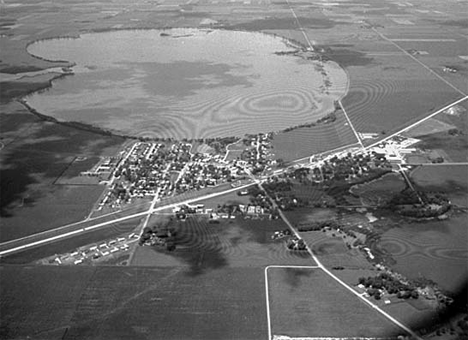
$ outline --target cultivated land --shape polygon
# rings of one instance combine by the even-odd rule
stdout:
[[[2,311],[7,309],[8,315],[2,314],[2,337],[9,339],[30,336],[40,339],[66,338],[71,339],[146,339],[149,335],[161,339],[258,339],[267,337],[267,329],[264,304],[265,298],[263,271],[250,268],[214,270],[202,276],[191,276],[176,268],[102,267],[63,268],[59,267],[3,267],[2,272]],[[33,289],[29,282],[35,282],[38,286]],[[176,318],[180,324],[176,328],[173,323]],[[20,295],[31,290],[26,297]]]
[[[465,3],[453,1],[413,1],[409,2],[339,1],[332,3],[252,1],[233,2],[219,1],[152,3],[137,1],[45,3],[31,0],[14,3],[6,0],[0,4],[0,150],[1,210],[0,233],[0,338],[17,339],[269,339],[274,335],[351,337],[368,336],[388,337],[420,331],[432,339],[438,323],[445,322],[435,300],[428,304],[424,298],[404,300],[383,292],[382,301],[365,295],[366,289],[357,287],[359,278],[379,275],[377,261],[411,279],[431,279],[456,302],[448,307],[448,314],[463,315],[450,320],[451,337],[466,336],[456,322],[466,315],[466,212],[467,108],[466,91],[467,61]],[[239,197],[229,183],[166,197],[159,202],[151,195],[120,207],[95,210],[108,190],[94,178],[78,177],[79,173],[116,154],[133,142],[87,124],[59,123],[28,108],[18,99],[56,83],[73,82],[74,75],[56,80],[69,70],[70,61],[49,61],[28,55],[26,47],[37,40],[124,29],[159,29],[172,27],[238,30],[275,34],[303,45],[302,53],[319,65],[321,60],[332,60],[345,70],[349,80],[333,83],[339,89],[336,116],[325,123],[306,121],[304,126],[272,135],[271,158],[310,168],[310,174],[299,180],[280,167],[253,175],[246,166],[245,190],[254,183],[269,180],[273,171],[296,182],[290,193],[309,205],[279,213],[279,219],[244,218],[244,213],[210,224],[209,213],[190,215],[185,221],[173,219],[172,226],[177,230],[175,251],[163,246],[138,246],[135,241],[121,258],[81,265],[37,265],[39,259],[72,252],[80,247],[140,232],[182,204],[203,204],[216,210],[219,204],[248,204],[252,196]],[[322,181],[340,173],[331,158],[335,150],[355,153],[360,146],[373,146],[401,131],[422,141],[408,147],[425,148],[444,159],[442,164],[432,164],[429,157],[412,154],[411,158],[384,151],[386,157],[395,156],[393,170],[409,168],[404,161],[424,159],[424,165],[403,176],[392,174],[356,187],[356,195],[348,192],[351,183],[341,179],[336,186]],[[409,219],[379,205],[401,189],[404,176],[409,188],[429,195],[434,192],[447,196],[453,206],[440,220]],[[294,235],[271,239],[279,230],[294,230],[300,223],[336,220],[345,231],[365,229],[356,239],[366,240],[364,245],[348,247],[355,240],[333,229],[298,233],[310,251],[290,251],[286,246]],[[246,102],[249,109],[281,105],[292,110],[308,96],[303,93]],[[142,132],[138,137],[182,137],[187,128],[176,125],[172,130],[161,127]],[[250,157],[264,162],[265,151],[255,137]],[[454,111],[438,113],[418,126],[420,120],[455,102]],[[242,131],[241,125],[220,125],[218,132]],[[235,151],[226,157],[229,162],[241,157],[243,151]],[[209,136],[210,124],[197,131]],[[214,147],[200,144],[199,153]],[[282,198],[272,197],[273,204],[283,204]],[[171,181],[178,177],[179,170],[172,170]],[[212,82],[214,78],[202,77],[196,81]],[[136,114],[143,104],[131,106]]]
[[[132,263],[134,265],[165,265],[166,259],[173,266],[175,261],[179,266],[187,267],[188,271],[195,274],[200,274],[213,269],[227,267],[254,267],[263,268],[272,263],[284,265],[313,265],[314,263],[309,254],[291,252],[286,249],[284,239],[272,242],[271,237],[275,231],[286,229],[287,227],[282,220],[245,220],[239,217],[233,220],[223,220],[218,223],[209,223],[207,215],[202,217],[191,217],[183,222],[174,222],[169,226],[174,226],[177,233],[175,240],[177,247],[175,251],[171,252],[166,251],[164,247],[156,247],[152,250],[156,253],[151,255],[151,262],[144,256],[140,256],[149,252],[145,250],[138,249]]]
[[[468,237],[468,232],[466,228],[466,216],[453,217],[447,221],[430,221],[425,223],[403,224],[384,233],[381,239],[381,247],[390,253],[397,263],[391,267],[406,276],[413,279],[423,276],[436,282],[444,289],[455,293],[463,289],[468,274],[466,241]]]
[[[383,317],[375,312],[367,305],[341,287],[338,283],[331,282],[328,276],[319,269],[295,268],[281,268],[269,267],[268,272],[268,286],[270,301],[270,310],[272,329],[272,334],[299,337],[389,337],[401,334],[400,330]],[[345,311],[341,308],[346,305]],[[341,327],[336,327],[338,322]]]
[[[351,188],[350,192],[354,194],[359,196],[360,200],[364,206],[377,206],[389,200],[396,194],[400,192],[406,188],[406,183],[400,174],[390,173],[377,180],[361,185],[357,185]]]
[[[442,164],[438,166],[422,166],[417,168],[411,173],[411,177],[419,190],[429,192],[433,191],[443,192],[451,199],[453,203],[463,208],[468,208],[468,185],[467,181],[468,165],[447,166]]]

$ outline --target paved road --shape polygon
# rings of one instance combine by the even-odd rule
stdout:
[[[159,202],[160,206],[156,208],[144,208],[145,205],[127,208],[113,214],[94,218],[71,224],[25,237],[1,243],[0,246],[0,257],[6,255],[67,237],[70,237],[83,232],[106,226],[134,218],[147,215],[153,211],[158,211],[186,203],[194,202],[208,198],[217,196],[253,185],[255,183],[251,183],[244,186],[211,194],[204,195],[186,199],[182,196],[173,198],[172,202],[168,201]],[[366,147],[368,149],[378,144],[412,128],[455,105],[467,100],[468,96],[465,96],[433,113],[406,127]],[[439,165],[449,165],[453,163],[442,163]],[[302,161],[311,157],[307,157],[296,161]],[[461,165],[467,163],[456,163],[453,165]]]
[[[427,120],[448,109],[468,99],[468,96],[464,96],[464,97],[459,99],[456,101],[449,104],[433,113],[402,129],[396,132],[365,147],[365,149],[369,149],[374,147],[385,141],[411,129]]]
[[[111,225],[117,223],[140,217],[147,216],[152,213],[172,208],[184,204],[188,204],[202,200],[219,196],[249,187],[256,183],[250,183],[242,186],[188,199],[155,207],[151,203],[151,207],[139,212],[130,213],[130,210],[120,211],[111,215],[107,215],[101,219],[88,220],[64,226],[22,238],[6,242],[0,244],[0,257],[22,251],[27,249],[74,236],[86,232]],[[124,216],[119,215],[124,213]]]
[[[312,266],[309,268],[315,268],[323,270],[327,274],[334,280],[357,297],[375,310],[389,320],[404,330],[409,334],[415,339],[423,340],[408,327],[393,317],[371,301],[363,296],[335,275],[322,264],[312,251],[310,247],[305,243],[308,252],[316,264],[316,266]],[[282,210],[278,209],[279,214],[282,219],[288,226],[297,238],[302,239],[302,238],[297,230],[290,222],[285,215]],[[269,330],[269,339],[271,339],[271,325],[270,316],[268,310],[267,314]],[[265,269],[265,273],[266,287],[268,282],[267,273],[268,268],[277,266],[267,266]],[[272,202],[275,207],[277,206],[274,200],[266,194]],[[267,307],[269,310],[268,292],[267,290]],[[262,187],[262,183],[259,183],[259,187],[266,192]]]
[[[408,166],[468,166],[468,162],[445,162],[441,163],[406,163],[403,165]]]
[[[376,311],[408,333],[415,339],[422,340],[419,336],[408,327],[398,320],[383,310],[378,306],[355,290],[335,275],[323,265],[320,261],[315,255],[306,243],[306,248],[308,252],[317,265],[316,267],[322,270],[338,283]],[[302,238],[297,230],[289,221],[283,212],[279,209],[279,214],[283,220],[293,232],[297,238],[302,239]],[[267,270],[270,266],[265,268],[265,278],[267,275]],[[270,320],[268,319],[269,326],[270,326]],[[269,327],[269,331],[270,331],[271,327]],[[271,340],[271,333],[270,338]]]

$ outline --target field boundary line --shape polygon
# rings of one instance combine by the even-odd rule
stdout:
[[[360,144],[362,149],[365,149],[365,147],[359,135],[353,125],[340,99],[338,102],[350,127],[355,135],[359,144]]]
[[[447,85],[456,91],[464,96],[467,96],[467,93],[465,93],[453,85],[434,71],[428,66],[401,47],[396,43],[392,40],[388,38],[382,33],[377,30],[373,27],[372,26],[372,30],[380,36],[381,38],[390,43],[396,47],[412,59],[422,66],[432,74],[442,81]]]
[[[451,103],[431,114],[406,127],[380,140],[365,147],[365,149],[368,149],[374,147],[379,144],[412,128],[437,115],[438,114],[468,99],[468,95],[465,95],[465,97],[459,99],[454,102]]]
[[[269,288],[268,273],[268,269],[273,268],[283,268],[304,269],[321,269],[319,265],[314,266],[292,265],[267,265],[264,270],[265,282],[266,304],[267,314],[268,336],[268,340],[272,340],[271,321],[270,309],[269,300]]]
[[[51,242],[77,234],[89,231],[115,223],[122,222],[126,220],[151,214],[155,212],[175,207],[181,205],[199,201],[222,195],[258,184],[254,182],[238,187],[219,192],[214,193],[199,197],[191,198],[184,201],[169,204],[154,208],[150,208],[144,211],[112,220],[85,227],[70,231],[66,233],[53,236],[49,238],[36,241],[12,248],[0,251],[0,257],[15,252],[27,249],[36,246]],[[70,225],[60,227],[55,229],[51,229],[50,232],[73,226],[81,222],[77,222],[77,223]],[[7,241],[10,243],[19,242],[24,238]],[[38,234],[29,235],[31,238]]]
[[[428,166],[468,166],[468,162],[445,162],[443,163],[405,163],[405,165],[414,166],[421,166],[419,167]]]
[[[288,6],[290,10],[294,17],[299,29],[302,33],[311,50],[314,50],[313,46],[305,32],[304,29],[300,23],[300,22],[294,10],[289,1],[290,0],[286,0]]]
[[[116,223],[125,221],[126,220],[146,215],[148,214],[148,210],[143,212],[137,213],[132,215],[126,216],[113,220],[104,222],[91,226],[85,227],[62,234],[56,235],[49,238],[36,241],[12,248],[0,251],[0,257],[7,254],[27,249],[32,247],[51,242],[64,238],[77,234],[96,229]]]
[[[265,268],[285,268],[302,269],[319,269],[322,268],[318,265],[313,266],[299,265],[269,265]]]
[[[307,244],[305,242],[307,250],[313,259],[321,269],[333,279],[361,300],[399,327],[416,339],[423,340],[422,338],[418,336],[415,332],[401,322],[367,299],[361,295],[350,286],[340,279],[324,266],[318,259]],[[284,222],[288,225],[297,238],[302,239],[299,233],[293,226],[289,221],[281,210],[279,210],[279,213]]]
[[[328,150],[314,154],[300,158],[293,160],[287,163],[293,163],[300,162],[308,160],[310,160],[311,157],[315,157],[323,155],[329,153],[338,152],[338,151],[350,148],[360,143],[356,142],[354,143],[353,143],[338,147],[334,149]]]
[[[268,266],[266,266],[264,272],[265,280],[265,284],[266,302],[267,316],[268,336],[268,340],[270,340],[272,339],[271,328],[271,318],[270,314],[269,295],[269,291],[268,274],[267,269],[268,271]]]
[[[417,196],[419,200],[420,204],[424,204],[424,202],[420,194],[415,188],[409,177],[406,172],[406,169],[404,168],[399,164],[399,172],[402,176],[409,187]]]

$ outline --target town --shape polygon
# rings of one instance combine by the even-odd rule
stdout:
[[[415,157],[421,158],[425,151],[412,147],[419,140],[400,136],[396,136],[369,149],[354,148],[330,154],[312,156],[306,163],[287,164],[280,159],[276,159],[271,144],[271,134],[260,134],[258,135],[248,135],[226,146],[211,148],[206,152],[194,151],[194,141],[180,142],[137,142],[114,158],[103,160],[91,170],[82,173],[83,176],[100,176],[110,188],[98,204],[98,211],[105,207],[118,208],[139,198],[152,197],[157,201],[190,191],[194,191],[227,183],[233,187],[241,185],[243,181],[257,177],[270,182],[281,176],[296,176],[299,169],[306,169],[309,178],[318,183],[343,180],[349,183],[356,183],[388,171],[399,171]],[[443,162],[444,159],[427,157],[427,162]],[[238,149],[232,152],[230,148],[234,143]]]

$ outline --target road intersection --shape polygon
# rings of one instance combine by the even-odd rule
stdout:
[[[157,200],[157,194],[150,204],[132,206],[132,207],[97,217],[87,218],[82,221],[70,224],[22,238],[0,243],[0,258],[35,247],[40,246],[108,226],[117,223],[137,218],[141,218],[145,217],[145,226],[151,215],[152,214],[176,207],[181,205],[188,204],[223,195],[257,185],[261,187],[266,178],[259,179],[247,172],[253,182],[244,185],[216,192],[161,205],[156,207]],[[322,270],[334,280],[365,303],[416,339],[421,339],[417,334],[401,322],[392,316],[344,282],[324,266],[312,251],[307,244],[306,249],[317,265],[306,268],[317,270]],[[442,112],[468,99],[467,95],[410,125],[368,146],[364,146],[352,124],[347,116],[348,122],[358,138],[358,142],[347,147],[355,149],[358,144],[361,148],[357,151],[367,150],[416,126]],[[265,268],[265,279],[266,297],[269,339],[271,339],[271,323],[269,311],[268,269],[279,266],[271,265]],[[289,221],[282,211],[278,209],[280,216],[283,220],[293,232],[298,239],[302,238],[297,230]],[[312,156],[295,161],[298,165],[304,161],[312,163]],[[343,148],[339,148],[339,152],[343,152]],[[282,172],[287,171],[287,169],[283,169]]]

